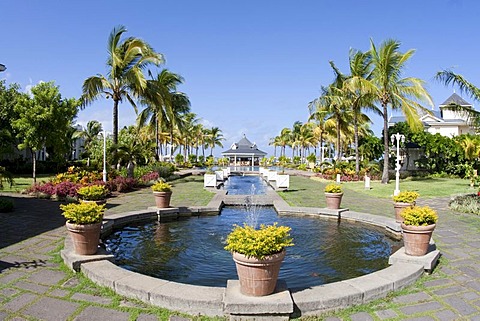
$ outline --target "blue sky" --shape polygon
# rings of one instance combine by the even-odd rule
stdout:
[[[479,58],[479,29],[480,3],[474,0],[378,1],[313,0],[309,1],[192,1],[34,1],[2,0],[0,8],[1,12],[0,27],[1,32],[0,61],[8,67],[7,71],[0,74],[9,83],[18,83],[25,89],[42,81],[56,81],[64,97],[80,97],[83,80],[92,75],[106,73],[106,45],[109,34],[114,27],[121,24],[127,27],[127,36],[141,37],[167,58],[164,67],[185,77],[185,84],[179,88],[190,96],[193,111],[208,126],[220,127],[226,139],[223,150],[245,135],[262,149],[273,155],[273,148],[268,146],[268,139],[278,134],[283,127],[291,127],[296,120],[305,122],[308,116],[307,103],[319,95],[320,85],[329,85],[333,77],[328,61],[332,60],[346,73],[349,48],[368,50],[371,37],[378,46],[384,39],[393,38],[402,42],[401,50],[416,49],[416,53],[408,64],[404,75],[418,77],[424,80],[437,108],[454,90],[432,80],[436,72],[446,68],[452,68],[480,87]],[[102,122],[108,131],[112,128],[112,100],[101,99],[80,112],[76,121],[83,125],[94,119]],[[135,116],[132,106],[125,103],[120,106],[119,114],[120,126],[133,124]],[[373,117],[373,129],[379,135],[381,126],[381,118]],[[216,148],[215,155],[223,149]]]

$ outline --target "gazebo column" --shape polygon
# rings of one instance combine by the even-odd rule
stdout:
[[[237,164],[237,159],[235,154],[234,156],[234,165],[236,168]]]
[[[252,154],[251,165],[252,166],[252,170],[253,170],[254,164],[254,158],[255,158],[254,154]]]

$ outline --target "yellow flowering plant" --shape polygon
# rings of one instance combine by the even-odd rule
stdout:
[[[262,224],[258,230],[246,224],[243,227],[235,224],[231,233],[227,236],[225,250],[242,254],[249,258],[253,257],[260,260],[269,255],[275,254],[280,252],[289,246],[293,246],[293,240],[290,236],[290,232],[291,228],[287,226],[278,226],[276,222],[272,225],[266,225]]]
[[[81,199],[91,201],[95,201],[102,200],[106,198],[109,192],[105,185],[91,185],[90,186],[86,186],[82,187],[77,190],[77,194]]]
[[[325,193],[342,193],[342,189],[341,185],[333,183],[326,185],[325,189],[324,190]]]
[[[403,224],[407,225],[420,226],[425,226],[429,225],[434,224],[438,221],[438,216],[435,210],[427,206],[422,207],[418,206],[412,206],[414,207],[409,207],[402,210],[401,215],[404,219]]]
[[[414,203],[419,196],[419,193],[412,191],[403,191],[398,194],[399,195],[393,196],[393,200],[394,202],[405,203]]]
[[[83,225],[97,223],[102,221],[105,209],[105,205],[99,205],[95,203],[72,203],[65,205],[60,205],[60,209],[62,210],[62,215],[66,218],[69,223]]]
[[[170,192],[172,186],[166,182],[160,181],[151,186],[151,189],[155,192]]]

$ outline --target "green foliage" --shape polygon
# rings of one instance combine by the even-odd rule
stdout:
[[[307,165],[305,164],[300,164],[298,167],[299,171],[300,170],[306,171],[307,169]]]
[[[438,216],[435,210],[427,206],[422,207],[418,206],[414,206],[412,207],[408,207],[402,210],[401,215],[404,219],[404,225],[421,226],[425,226],[429,225],[434,224],[438,221]]]
[[[2,190],[4,186],[3,183],[5,180],[10,186],[11,187],[14,183],[13,176],[10,172],[5,169],[5,167],[0,166],[0,190]]]
[[[171,192],[171,190],[172,186],[166,182],[160,181],[151,186],[151,189],[155,192]]]
[[[412,191],[403,191],[398,194],[399,195],[393,196],[393,200],[394,202],[409,203],[414,203],[419,196],[419,193]]]
[[[4,213],[13,211],[14,207],[14,202],[11,200],[6,198],[0,197],[0,213]]]
[[[315,163],[316,161],[316,155],[313,153],[312,153],[306,157],[307,161],[311,163]]]
[[[342,193],[342,189],[341,185],[333,183],[329,183],[331,184],[326,185],[324,191],[326,193]]]
[[[258,259],[262,259],[266,256],[281,252],[286,247],[294,245],[289,233],[292,228],[285,226],[278,226],[276,222],[272,225],[261,225],[259,229],[254,229],[253,227],[246,224],[242,227],[235,224],[231,233],[227,236],[225,250],[232,252],[236,252],[244,255],[247,257],[253,257]]]
[[[175,157],[175,163],[178,164],[182,164],[184,161],[184,156],[181,154],[177,154]]]
[[[74,183],[79,183],[83,185],[86,185],[102,179],[102,174],[97,171],[90,171],[74,166],[70,166],[66,172],[58,174],[50,181],[55,184],[62,182],[68,181]],[[109,177],[113,177],[110,174]]]
[[[188,157],[188,162],[189,162],[193,164],[197,162],[197,156],[194,154],[189,154]]]
[[[62,215],[66,218],[69,223],[82,225],[89,224],[97,223],[102,221],[104,210],[105,212],[105,205],[99,205],[95,203],[91,202],[92,203],[73,203],[65,205],[63,204],[59,206],[62,211]]]
[[[22,94],[18,99],[14,109],[19,118],[12,120],[12,126],[17,134],[20,144],[18,145],[19,149],[27,149],[33,151],[37,151],[45,147],[57,154],[63,155],[69,152],[71,147],[71,143],[70,138],[66,134],[70,128],[72,122],[78,111],[80,105],[80,101],[74,98],[68,99],[62,98],[58,86],[55,86],[53,82],[46,82],[32,87],[32,97],[26,94]]]
[[[300,156],[294,156],[293,159],[293,163],[295,164],[299,164],[301,160]]]
[[[105,185],[91,185],[90,186],[86,186],[82,187],[77,190],[77,194],[81,199],[86,200],[93,201],[102,200],[106,198],[109,192]]]
[[[14,147],[16,143],[16,134],[14,129],[12,126],[13,121],[18,118],[18,114],[15,112],[14,108],[16,104],[18,99],[21,95],[20,90],[20,86],[17,84],[10,84],[7,88],[5,79],[0,80],[0,155],[4,154],[9,155],[14,154]]]
[[[480,190],[477,194],[469,194],[455,197],[451,202],[450,200],[449,207],[453,210],[459,212],[466,213],[470,213],[480,215]]]

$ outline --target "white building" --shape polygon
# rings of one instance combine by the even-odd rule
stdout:
[[[464,134],[474,134],[475,132],[474,128],[468,122],[468,118],[466,112],[458,112],[445,109],[450,105],[458,105],[462,107],[474,109],[473,105],[462,98],[454,92],[446,101],[439,105],[439,110],[433,110],[431,114],[424,114],[420,119],[423,123],[426,131],[432,134],[436,134],[438,133],[443,136],[449,137],[458,136]],[[389,128],[399,122],[405,122],[405,117],[403,116],[391,116],[388,124]]]
[[[439,134],[443,136],[450,137],[458,136],[464,134],[475,134],[475,128],[469,124],[467,114],[468,113],[449,110],[446,108],[451,105],[474,109],[473,105],[462,98],[454,92],[450,97],[446,99],[443,103],[439,105],[439,110],[433,110],[431,114],[422,115],[420,118],[426,131],[432,134]],[[400,157],[402,166],[401,170],[415,170],[416,169],[415,161],[421,158],[424,154],[423,147],[419,146],[415,143],[407,142],[400,152]],[[391,116],[389,120],[388,126],[391,127],[397,123],[407,121],[403,115],[401,116]]]

